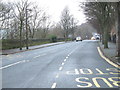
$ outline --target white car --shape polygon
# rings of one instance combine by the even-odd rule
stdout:
[[[82,38],[80,37],[76,37],[76,42],[81,41],[82,41]]]

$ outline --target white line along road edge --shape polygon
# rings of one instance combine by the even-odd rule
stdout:
[[[120,66],[119,66],[111,61],[106,57],[104,56],[100,49],[100,47],[97,47],[99,53],[102,58],[108,62],[108,63],[117,68],[120,68]]]
[[[26,62],[24,61],[25,60],[21,61],[11,64],[1,67],[0,69],[3,69],[13,66],[22,62]]]

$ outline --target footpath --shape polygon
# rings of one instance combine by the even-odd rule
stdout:
[[[66,42],[56,42],[58,43],[53,43],[45,44],[41,45],[29,46],[29,48],[30,49],[26,50],[26,47],[23,47],[21,51],[19,48],[6,50],[2,50],[0,54],[3,55],[5,55],[17,53],[27,51],[37,49],[47,47],[57,45],[65,43]]]
[[[104,55],[105,56],[111,60],[113,62],[118,65],[120,65],[120,56],[119,58],[117,57],[116,56],[116,44],[111,42],[108,43],[109,48],[108,49],[104,49],[104,47],[100,41],[99,44],[100,48]]]

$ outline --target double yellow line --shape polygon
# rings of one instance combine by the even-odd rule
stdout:
[[[108,62],[108,63],[117,68],[120,68],[120,66],[116,64],[111,61],[106,57],[105,57],[100,49],[100,47],[97,47],[99,53],[102,58]]]

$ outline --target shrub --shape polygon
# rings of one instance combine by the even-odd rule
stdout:
[[[50,35],[49,37],[51,42],[57,42],[57,36],[53,35]]]

